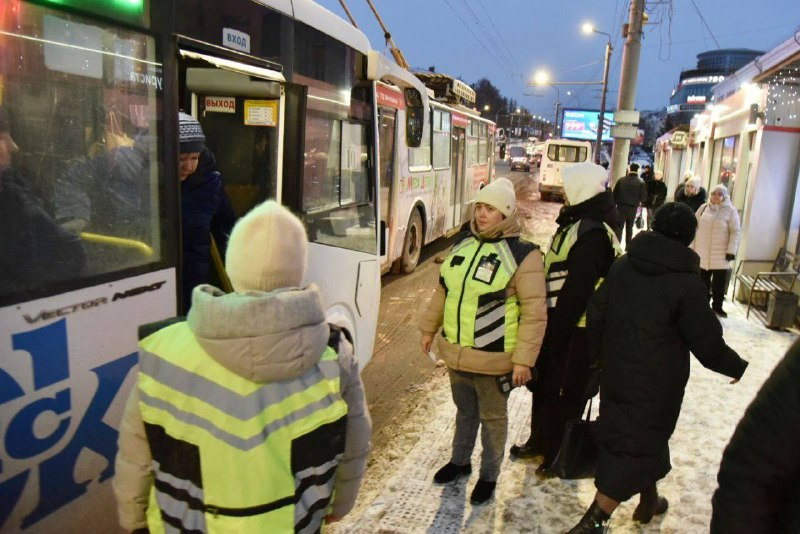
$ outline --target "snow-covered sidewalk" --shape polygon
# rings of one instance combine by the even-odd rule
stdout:
[[[520,532],[553,533],[566,532],[580,517],[594,495],[593,480],[565,481],[559,479],[541,480],[534,474],[537,464],[506,459],[498,483],[495,499],[482,506],[469,505],[469,494],[477,479],[477,468],[468,481],[448,486],[436,486],[432,482],[434,472],[448,461],[455,414],[445,370],[440,373],[427,389],[413,393],[425,396],[419,408],[406,420],[398,424],[392,446],[376,452],[370,464],[356,508],[344,520],[325,531],[336,533],[513,533]],[[770,331],[754,318],[746,320],[742,305],[726,302],[729,318],[722,320],[726,342],[751,363],[740,384],[730,385],[727,378],[706,370],[694,359],[681,416],[670,444],[674,469],[659,486],[660,492],[670,500],[670,510],[647,526],[640,526],[630,519],[636,502],[624,503],[611,518],[611,533],[651,532],[674,533],[707,533],[711,511],[711,497],[716,486],[716,476],[722,452],[743,412],[773,368],[796,338],[796,333]],[[517,388],[509,399],[509,442],[520,442],[528,436],[531,397],[527,390]],[[472,460],[474,468],[480,463],[480,446],[479,442]]]

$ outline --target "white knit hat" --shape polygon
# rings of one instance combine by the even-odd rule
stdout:
[[[269,291],[284,287],[296,287],[301,284],[306,270],[308,244],[306,231],[300,220],[288,210],[272,200],[259,204],[236,223],[230,237],[226,254],[226,269],[234,290],[241,292],[250,290]]]
[[[607,179],[607,170],[601,166],[590,162],[583,162],[563,168],[562,177],[566,198],[571,205],[577,205],[605,191]]]
[[[514,213],[516,205],[516,199],[514,186],[507,178],[498,178],[479,191],[475,199],[475,203],[481,203],[489,205],[497,209],[507,218]]]

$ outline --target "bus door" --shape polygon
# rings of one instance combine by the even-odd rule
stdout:
[[[185,112],[195,116],[201,124],[206,138],[206,146],[213,154],[227,191],[237,215],[241,217],[256,205],[269,198],[280,199],[279,182],[282,148],[284,77],[279,71],[232,61],[181,49],[180,73],[182,106]]]
[[[379,210],[380,220],[385,231],[384,235],[380,236],[383,241],[383,246],[381,252],[381,266],[388,262],[390,255],[389,251],[393,250],[396,230],[396,212],[393,208],[396,192],[394,188],[395,149],[397,114],[397,110],[386,107],[380,107],[379,112],[378,145],[379,143],[378,169],[380,193],[379,202]]]
[[[451,210],[453,219],[452,224],[447,227],[451,228],[458,227],[463,223],[464,214],[464,155],[466,132],[464,128],[454,126],[451,141],[451,156],[452,160],[451,165],[452,172],[451,195]]]

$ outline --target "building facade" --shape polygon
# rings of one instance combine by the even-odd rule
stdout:
[[[746,49],[721,49],[702,53],[697,55],[697,68],[681,71],[678,84],[673,91],[670,100],[670,104],[667,109],[667,128],[670,129],[676,126],[689,123],[695,114],[703,112],[712,99],[712,90],[714,86],[722,82],[734,72],[763,54],[765,52]]]
[[[749,62],[712,89],[713,104],[692,119],[687,131],[676,129],[658,138],[655,167],[664,171],[671,195],[685,172],[690,171],[701,180],[707,189],[721,183],[727,186],[742,221],[742,232],[736,261],[750,260],[742,269],[756,271],[768,267],[782,247],[794,252],[800,252],[800,193],[797,186],[800,181],[800,30],[780,45]]]

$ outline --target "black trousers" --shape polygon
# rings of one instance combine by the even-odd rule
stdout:
[[[717,309],[721,309],[727,283],[727,277],[728,269],[710,270],[701,269],[701,277],[711,295],[712,301],[712,308]]]
[[[638,208],[635,206],[631,206],[623,204],[616,206],[621,216],[621,221],[624,225],[625,229],[625,243],[626,249],[629,244],[632,237],[634,223]],[[621,241],[621,227],[618,237]]]

